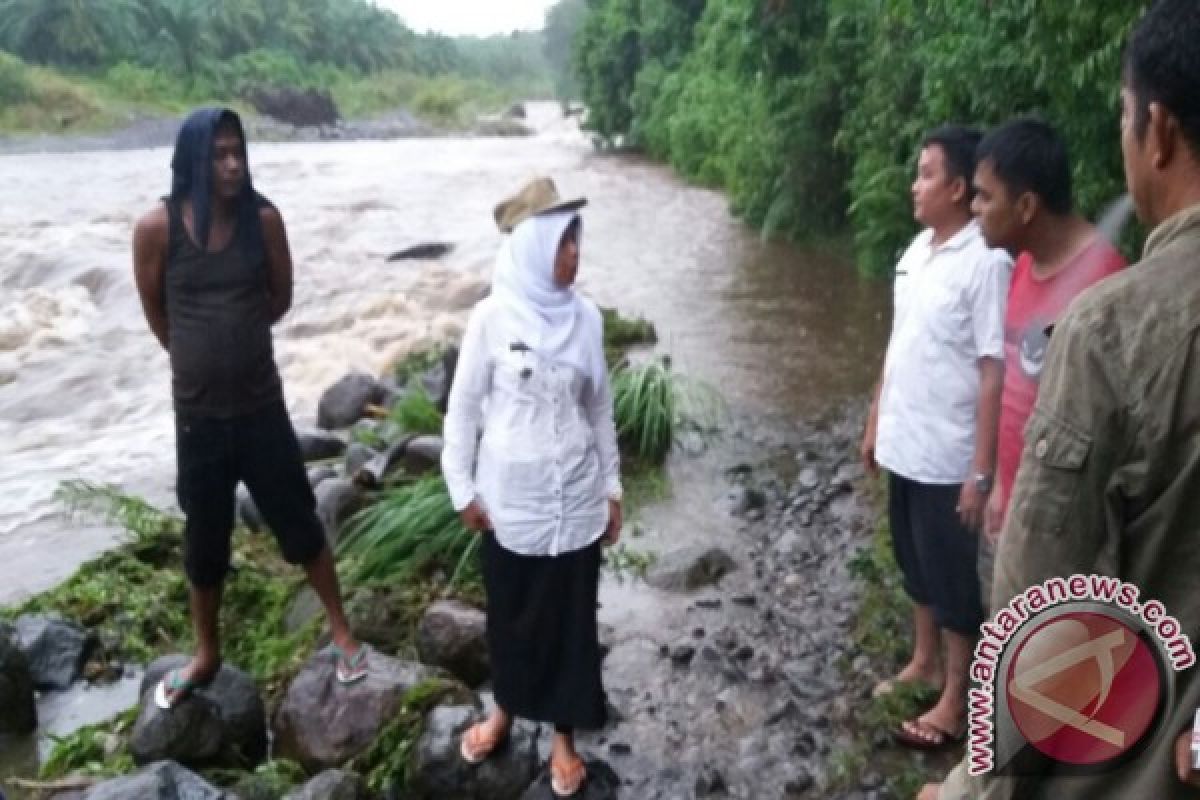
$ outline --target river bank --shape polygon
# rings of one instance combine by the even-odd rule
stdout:
[[[647,568],[644,579],[628,568],[607,571],[602,589],[600,615],[606,651],[605,676],[614,721],[605,730],[580,736],[584,754],[614,771],[624,797],[840,798],[845,799],[899,797],[939,762],[915,761],[887,745],[884,724],[889,709],[868,699],[870,685],[895,667],[896,632],[903,629],[903,606],[894,605],[894,576],[878,558],[876,505],[854,456],[863,408],[859,403],[802,423],[756,416],[731,419],[719,446],[686,440],[670,464],[672,499],[646,507],[625,538]],[[269,719],[277,719],[290,683],[318,639],[312,626],[299,638],[274,640],[272,626],[282,627],[290,601],[271,603],[275,611],[246,618],[262,625],[235,634],[233,648],[245,664],[251,651],[235,644],[243,638],[268,642],[285,657],[263,672]],[[413,591],[396,611],[379,613],[380,594],[354,604],[356,627],[380,637],[379,618],[408,619],[373,642],[381,653],[415,661],[414,629],[427,606],[446,591],[444,586]],[[397,762],[350,760],[354,768],[399,792],[393,776],[404,764],[407,782],[422,763],[446,770],[444,754],[416,755],[422,727],[450,714],[432,703],[412,718]],[[127,749],[133,717],[125,715],[92,736],[113,750],[84,754],[122,772],[132,769]],[[682,512],[711,520],[686,544],[663,536],[661,525]],[[257,564],[272,564],[260,536],[239,548],[244,573],[258,574]],[[305,773],[285,761],[258,769],[273,776],[278,792],[253,795],[282,797],[281,774],[299,782]],[[213,779],[248,790],[247,774],[206,772]],[[542,763],[548,746],[548,732],[529,733]],[[498,800],[510,795],[476,794],[462,775],[465,797]],[[295,576],[281,583],[285,597],[295,597]],[[464,696],[456,689],[451,705],[458,708]]]
[[[627,717],[587,746],[628,782],[665,797],[692,796],[698,761],[711,757],[736,796],[751,796],[755,724],[774,735],[763,786],[797,790],[808,782],[786,766],[801,765],[813,780],[806,796],[819,797],[835,771],[857,776],[863,725],[846,723],[844,737],[820,734],[819,755],[780,755],[787,739],[805,741],[816,703],[782,688],[781,665],[794,661],[802,678],[810,619],[852,625],[853,580],[828,592],[842,608],[803,605],[806,591],[777,604],[775,564],[791,562],[767,546],[791,526],[800,537],[824,537],[833,549],[812,565],[814,586],[871,539],[866,529],[843,533],[837,521],[802,530],[767,503],[760,518],[729,516],[731,490],[768,484],[778,469],[777,488],[796,484],[798,463],[776,443],[805,439],[805,421],[858,402],[875,378],[886,333],[887,286],[858,280],[852,266],[832,256],[765,241],[733,220],[723,195],[683,184],[663,168],[633,156],[600,154],[556,106],[529,106],[530,137],[415,138],[384,141],[259,144],[251,140],[251,166],[257,185],[284,211],[297,267],[296,305],[276,331],[276,353],[297,427],[312,427],[321,392],[349,369],[377,374],[388,364],[460,333],[465,313],[484,287],[498,238],[490,215],[495,199],[533,174],[552,174],[565,195],[587,195],[581,288],[600,303],[652,320],[677,370],[718,387],[732,409],[725,436],[705,449],[687,439],[668,465],[671,494],[644,507],[640,536],[629,535],[621,572],[605,579],[601,613],[612,648],[606,668],[613,702]],[[23,205],[0,207],[0,436],[10,447],[0,468],[0,605],[15,605],[62,582],[83,562],[121,541],[119,528],[63,519],[53,491],[66,479],[112,483],[163,508],[172,505],[170,397],[164,359],[144,329],[128,271],[128,239],[133,220],[164,192],[169,149],[0,156]],[[630,571],[688,544],[719,544],[739,566],[716,586],[685,594],[657,588],[631,578]],[[805,713],[766,725],[750,702],[743,718],[728,715],[729,701],[786,693]],[[725,654],[725,626],[734,631],[731,666],[757,677],[756,664],[735,657],[745,646],[769,659],[774,682],[756,683],[704,660],[705,653]],[[813,441],[830,476],[855,459],[828,438]],[[451,245],[435,257],[388,262],[389,254],[428,241]],[[788,626],[756,618],[773,603],[791,616]],[[687,639],[694,649],[686,669],[670,654]],[[823,650],[834,641],[820,635],[810,658],[824,671]],[[666,698],[653,703],[637,691],[643,682]],[[689,753],[686,763],[677,759],[676,741]],[[811,580],[799,566],[793,583]],[[714,698],[730,689],[719,710]],[[296,646],[302,661],[313,650]]]
[[[413,138],[480,136],[530,136],[535,132],[523,123],[523,106],[514,106],[507,112],[476,116],[470,124],[454,125],[423,118],[403,108],[366,117],[347,120],[324,126],[297,126],[252,113],[243,118],[248,138],[253,141],[279,143],[380,140]],[[130,112],[106,131],[73,133],[53,132],[0,134],[0,155],[115,151],[173,147],[183,114],[149,114],[145,112]]]

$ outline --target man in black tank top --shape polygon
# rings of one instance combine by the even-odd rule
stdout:
[[[335,567],[284,401],[281,381],[273,356],[270,327],[289,310],[292,294],[292,263],[282,216],[265,198],[254,191],[249,175],[243,126],[234,111],[204,108],[191,114],[181,128],[172,161],[172,193],[137,223],[133,245],[136,284],[149,327],[169,355],[176,422],[179,503],[186,516],[184,564],[191,588],[190,603],[197,644],[196,656],[186,667],[169,673],[155,690],[156,703],[168,709],[213,679],[221,663],[218,624],[221,589],[229,564],[237,483],[244,482],[289,562],[302,565],[325,608],[330,623],[339,680],[347,684],[366,676],[367,650],[354,640],[343,613]]]

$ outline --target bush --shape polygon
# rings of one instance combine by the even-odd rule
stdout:
[[[914,232],[908,189],[922,133],[948,121],[988,127],[1020,114],[1038,113],[1060,128],[1072,149],[1078,206],[1092,217],[1123,190],[1116,121],[1120,52],[1129,30],[1150,0],[1065,0],[1056,4],[1028,0],[929,0],[812,0],[808,2],[745,0],[594,0],[576,41],[576,62],[591,126],[607,138],[623,136],[693,180],[728,190],[734,212],[769,235],[826,236],[850,226],[862,271],[886,274]]]
[[[0,50],[0,104],[16,104],[25,102],[31,98],[33,90],[27,66],[19,59]]]
[[[641,365],[619,367],[612,376],[614,419],[622,455],[632,465],[661,465],[665,460],[678,432],[689,426],[707,434],[715,431],[721,404],[712,389],[673,372],[668,358],[658,358]]]

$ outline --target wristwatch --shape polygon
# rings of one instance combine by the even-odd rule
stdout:
[[[973,477],[974,486],[980,494],[985,495],[989,494],[993,487],[993,475],[986,473],[976,473]]]

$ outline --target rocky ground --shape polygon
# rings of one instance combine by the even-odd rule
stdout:
[[[858,648],[854,637],[861,587],[848,568],[874,530],[874,512],[865,494],[856,454],[862,411],[853,408],[812,424],[786,425],[740,422],[728,445],[707,458],[717,460],[731,488],[718,515],[727,515],[726,535],[716,541],[665,551],[646,575],[654,605],[674,607],[639,637],[611,633],[618,640],[606,662],[607,689],[621,721],[593,742],[623,778],[623,796],[641,798],[886,798],[883,775],[876,769],[848,775],[846,760],[858,742],[851,726],[876,667]]]
[[[877,515],[856,454],[863,410],[853,407],[801,424],[735,419],[722,441],[709,447],[687,440],[677,458],[688,480],[675,486],[674,498],[626,532],[626,548],[656,553],[643,578],[625,574],[606,578],[600,599],[611,721],[606,730],[580,735],[580,745],[592,768],[587,798],[685,799],[706,797],[852,800],[906,796],[921,760],[896,751],[870,712],[869,688],[895,665],[863,643],[863,583],[852,567],[871,546]],[[532,800],[550,797],[543,768],[548,756],[549,729],[529,724],[519,725],[510,746],[484,768],[468,768],[457,758],[457,737],[489,704],[482,613],[455,600],[430,607],[416,630],[416,659],[390,656],[389,623],[371,610],[355,612],[360,630],[375,626],[372,676],[363,686],[337,687],[328,653],[314,654],[277,697],[265,704],[253,679],[232,666],[182,714],[162,715],[149,702],[148,690],[171,662],[164,659],[148,666],[128,748],[141,771],[104,783],[51,796],[62,798],[280,797],[267,784],[246,779],[224,790],[187,770],[255,764],[267,750],[301,765],[313,780],[287,797],[371,798],[365,779],[389,759],[407,765],[404,789],[384,796],[462,800]],[[67,626],[53,657],[44,643],[55,624],[32,618],[15,630],[0,630],[0,655],[9,662],[12,687],[0,682],[0,690],[27,698],[32,684],[45,687],[71,682],[85,659],[86,632]],[[28,707],[13,705],[12,726],[28,725]],[[293,609],[298,627],[315,611],[299,600]],[[867,632],[869,636],[903,639],[903,630]],[[394,738],[420,723],[419,739]],[[338,413],[333,395],[325,413]]]

